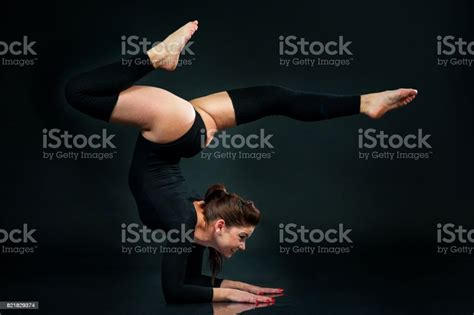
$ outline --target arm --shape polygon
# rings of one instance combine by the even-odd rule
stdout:
[[[188,280],[189,276],[190,278],[188,268],[194,269],[191,267],[192,259],[196,259],[190,251],[192,248],[192,243],[178,243],[176,244],[168,244],[166,249],[174,250],[174,253],[171,252],[164,254],[162,262],[162,287],[165,299],[167,303],[190,303],[213,302],[213,287],[200,285]],[[183,253],[179,253],[181,249]]]
[[[249,292],[254,294],[265,293],[281,293],[280,289],[263,288],[246,283],[238,281],[226,280],[228,279],[215,278],[214,286],[212,283],[212,277],[202,274],[202,264],[205,247],[198,244],[195,244],[192,252],[189,256],[187,265],[186,280],[187,283],[216,288],[234,289]],[[224,296],[227,290],[222,290]]]
[[[208,287],[211,287],[218,288],[222,287],[221,283],[226,280],[224,280],[216,277],[214,280],[214,286],[212,283],[212,277],[210,276],[199,274],[201,275],[196,275],[186,278],[186,282],[192,284]]]
[[[167,253],[163,255],[162,266],[162,287],[165,299],[167,303],[190,303],[211,302],[213,298],[213,289],[211,288],[188,283],[185,283],[185,276],[188,254]]]
[[[189,255],[188,260],[186,274],[186,282],[189,283],[209,287],[221,287],[221,282],[222,284],[223,279],[215,277],[213,286],[212,281],[212,277],[202,274],[202,264],[205,248],[205,247],[198,244],[194,244],[192,253]]]
[[[163,256],[162,267],[162,287],[165,299],[167,303],[191,303],[214,302],[225,302],[262,303],[267,303],[274,302],[273,298],[256,295],[248,292],[230,288],[221,288],[197,285],[196,284],[187,282],[186,277],[187,266],[190,253],[174,254],[167,253]],[[207,279],[211,277],[203,276]]]

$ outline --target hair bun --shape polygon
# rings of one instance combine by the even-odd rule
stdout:
[[[214,184],[209,187],[205,194],[204,201],[206,203],[207,203],[215,199],[219,199],[225,195],[229,194],[228,193],[226,187],[222,184]]]

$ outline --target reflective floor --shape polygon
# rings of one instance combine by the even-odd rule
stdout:
[[[287,267],[284,273],[274,272],[279,268],[273,268],[273,273],[265,276],[263,269],[255,272],[266,280],[266,284],[285,287],[285,295],[276,298],[276,303],[272,305],[255,305],[232,303],[214,303],[193,305],[166,305],[162,299],[159,272],[160,269],[148,266],[139,269],[111,263],[103,265],[89,261],[66,261],[56,270],[44,268],[38,269],[33,267],[28,270],[9,272],[2,267],[0,301],[14,300],[19,301],[39,301],[41,309],[22,312],[29,314],[210,314],[391,314],[457,314],[470,315],[474,313],[474,281],[472,259],[447,261],[433,265],[432,260],[409,260],[369,262],[344,261],[338,258],[337,262],[326,260],[309,266],[295,264]],[[0,311],[2,315],[23,313],[16,311]]]

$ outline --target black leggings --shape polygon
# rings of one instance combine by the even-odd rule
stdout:
[[[360,95],[343,96],[297,91],[286,88],[274,86],[256,86],[252,87],[227,90],[232,101],[236,115],[236,121],[238,125],[250,122],[270,115],[281,115],[302,121],[316,121],[350,115],[358,114],[360,109]],[[126,65],[121,61],[116,62],[76,76],[67,83],[65,95],[69,103],[78,110],[88,115],[108,122],[120,92],[130,87],[136,82],[154,69],[149,62],[147,54],[128,59],[132,61],[131,65]]]
[[[236,121],[237,125],[244,124],[267,116],[276,115],[280,115],[302,121],[315,121],[357,114],[360,112],[360,95],[348,96],[343,96],[324,94],[320,94],[298,91],[276,86],[256,86],[245,88],[235,89],[227,91],[232,101],[236,116]]]
[[[183,224],[187,229],[194,229],[197,223],[197,218],[193,201],[201,198],[190,194],[179,164],[181,157],[191,157],[203,150],[201,135],[205,124],[197,111],[195,111],[196,118],[192,127],[177,140],[164,144],[153,143],[145,138],[139,133],[129,173],[129,185],[136,202],[141,220],[151,229],[179,230]],[[300,92],[273,86],[260,86],[254,87],[228,90],[233,103],[237,124],[244,124],[271,115],[282,115],[304,121],[313,121],[355,114],[359,114],[360,96],[334,96]],[[88,115],[108,122],[120,92],[130,87],[138,80],[153,70],[146,54],[133,58],[130,66],[126,66],[120,61],[79,75],[71,79],[66,86],[66,98],[73,107]],[[219,288],[222,278],[212,282],[210,277],[201,274],[201,265],[203,258],[203,248],[187,241],[183,244],[167,244],[175,248],[189,245],[193,248],[191,252],[178,254],[163,254],[161,280],[165,300],[172,303],[211,302],[213,298],[212,286]]]

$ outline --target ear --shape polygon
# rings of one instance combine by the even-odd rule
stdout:
[[[222,232],[223,228],[225,228],[225,221],[222,219],[218,219],[218,221],[217,219],[215,223],[214,227],[215,225],[215,230],[218,232]]]

